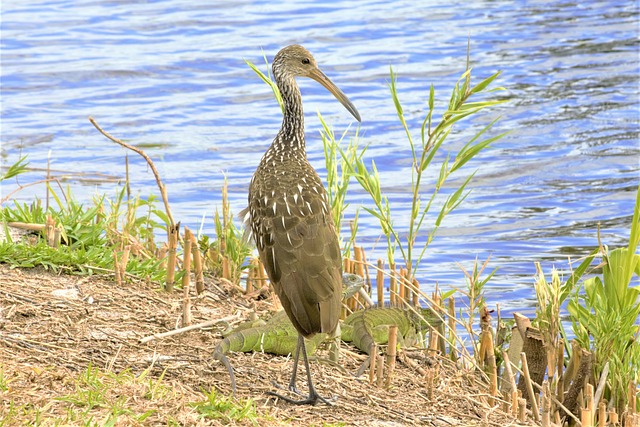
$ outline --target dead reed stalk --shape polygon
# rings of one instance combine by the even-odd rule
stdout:
[[[384,262],[382,259],[378,259],[377,262],[376,278],[377,294],[377,303],[378,307],[384,307]]]
[[[107,138],[123,147],[135,152],[144,158],[152,171],[154,175],[164,203],[166,213],[170,223],[169,225],[173,227],[175,223],[172,216],[168,200],[166,189],[154,164],[150,157],[141,149],[128,144],[117,138],[112,136],[101,128],[93,118],[89,116],[89,120],[96,129]]]
[[[398,325],[390,325],[389,328],[387,354],[388,369],[386,381],[384,386],[388,389],[390,388],[395,369],[397,349],[398,329]]]
[[[191,262],[191,252],[193,237],[193,235],[189,229],[185,226],[184,239],[184,254],[183,265],[184,273],[182,278],[183,296],[182,328],[191,325],[192,321],[191,311],[190,310],[191,306],[189,294],[190,288]]]
[[[192,250],[193,260],[195,272],[195,284],[197,295],[199,295],[203,293],[205,289],[204,284],[202,257],[197,240],[195,238],[192,244]]]
[[[594,427],[593,423],[594,419],[594,389],[592,384],[587,384],[585,388],[586,396],[585,405],[582,409],[581,415],[581,419],[582,427]]]
[[[448,302],[448,318],[447,320],[448,324],[449,336],[450,347],[449,356],[452,361],[456,361],[458,358],[458,353],[455,344],[458,338],[456,332],[455,301],[454,297],[449,297]]]
[[[177,262],[177,249],[179,234],[179,223],[174,226],[170,227],[169,232],[168,246],[167,255],[167,270],[165,286],[165,290],[169,292],[173,291],[174,282],[175,276],[175,270]]]
[[[373,385],[375,377],[377,364],[378,350],[376,343],[372,343],[370,348],[369,357],[369,383]]]
[[[522,372],[529,398],[530,403],[532,408],[533,417],[537,422],[540,419],[539,414],[538,403],[536,395],[534,392],[532,383],[527,363],[527,357],[525,352],[521,352],[521,356]]]
[[[548,381],[545,379],[542,385],[543,390],[542,397],[542,401],[541,408],[542,406],[541,417],[541,427],[551,427],[551,395]]]
[[[114,268],[114,275],[116,282],[117,285],[120,286],[122,285],[122,276],[120,272],[120,263],[118,258],[117,251],[115,248],[112,253],[113,254]]]
[[[397,283],[396,268],[395,263],[390,263],[389,272],[390,270],[390,307],[394,307],[398,305],[398,294]]]

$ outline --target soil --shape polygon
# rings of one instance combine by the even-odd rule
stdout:
[[[190,298],[193,324],[223,318],[228,322],[142,343],[140,339],[181,327],[183,290],[167,293],[154,284],[131,282],[118,286],[110,276],[77,276],[52,273],[42,269],[16,269],[0,264],[0,374],[6,387],[0,387],[0,414],[6,416],[15,404],[37,409],[44,419],[67,419],[70,409],[84,409],[83,414],[99,422],[113,413],[113,408],[102,404],[89,405],[69,396],[78,396],[78,378],[92,366],[115,377],[101,398],[106,402],[118,402],[124,408],[114,425],[253,425],[250,417],[239,421],[223,415],[219,419],[205,418],[193,404],[205,400],[204,391],[216,390],[223,396],[231,396],[229,375],[224,366],[212,358],[212,351],[221,340],[221,330],[245,320],[253,312],[260,314],[274,311],[277,303],[271,296],[262,294],[247,295],[227,281],[207,277],[205,293]],[[292,366],[292,358],[260,353],[231,353],[228,358],[234,367],[238,388],[235,399],[241,403],[253,399],[258,418],[253,424],[300,426],[316,425],[399,426],[403,425],[450,426],[503,426],[520,425],[511,416],[488,404],[488,387],[477,372],[461,368],[444,358],[429,358],[420,350],[406,350],[399,360],[389,389],[370,384],[367,373],[358,379],[352,375],[365,358],[356,348],[343,343],[338,367],[323,360],[327,349],[321,349],[312,365],[314,384],[321,395],[333,399],[333,405],[295,406],[267,394],[274,389],[273,383],[287,384]],[[24,425],[35,424],[32,411],[13,412],[11,420]],[[304,373],[300,367],[298,387],[304,392],[307,388]],[[132,416],[147,412],[147,418]]]

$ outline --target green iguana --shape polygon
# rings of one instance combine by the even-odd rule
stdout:
[[[263,320],[245,322],[229,333],[223,333],[224,339],[216,346],[213,357],[224,364],[230,375],[233,393],[235,393],[236,387],[235,379],[232,368],[226,354],[231,351],[240,352],[260,351],[280,355],[288,355],[295,350],[298,338],[298,333],[295,329],[283,310],[281,310],[265,323]],[[354,274],[344,273],[342,277],[343,281],[343,299],[348,299],[363,288],[364,278]],[[306,341],[307,354],[310,355],[314,353],[318,344],[326,338],[326,334],[317,334],[311,339]]]
[[[343,321],[341,327],[341,339],[346,342],[351,342],[362,351],[369,354],[373,343],[380,344],[386,344],[388,340],[388,331],[390,325],[398,325],[399,345],[405,347],[414,344],[420,331],[424,330],[427,326],[427,322],[432,325],[437,325],[441,320],[429,309],[419,309],[415,311],[408,308],[372,308],[354,312]],[[236,386],[234,372],[225,353],[232,351],[242,352],[259,351],[280,355],[289,355],[295,350],[298,337],[297,332],[284,312],[280,311],[265,323],[248,322],[235,329],[220,342],[214,352],[214,358],[220,361],[225,365],[230,375],[232,389],[235,394]],[[318,345],[326,338],[326,334],[318,334],[306,342],[307,353],[310,355],[314,353]]]
[[[436,326],[443,321],[429,308],[401,308],[382,307],[361,310],[354,312],[343,321],[341,328],[341,339],[346,342],[350,342],[363,352],[369,354],[373,344],[387,344],[389,327],[394,325],[398,327],[398,337],[402,339],[398,344],[404,347],[415,345],[418,339],[418,334],[427,330],[429,326]]]

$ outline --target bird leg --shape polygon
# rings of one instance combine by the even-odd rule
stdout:
[[[293,369],[290,381],[288,386],[289,390],[295,393],[300,395],[299,391],[298,391],[296,386],[297,374],[297,369],[299,361],[299,358],[301,347],[304,349],[305,355],[305,361],[306,359],[306,350],[303,336],[300,334],[298,334],[298,340],[295,353],[294,360]]]
[[[306,399],[300,400],[295,400],[271,391],[267,392],[268,394],[279,398],[291,404],[302,405],[306,404],[315,405],[320,401],[330,406],[332,405],[329,401],[318,394],[313,385],[308,358],[304,341],[304,337],[299,333],[294,360],[294,367],[288,389],[298,394],[300,394],[295,386],[297,374],[297,364],[298,366],[300,352],[302,352],[304,360],[308,383],[309,391],[309,395]]]

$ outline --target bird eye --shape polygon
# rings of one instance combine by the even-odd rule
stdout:
[[[302,64],[305,64],[306,65],[310,63],[310,60],[307,58],[303,58],[302,60]]]

